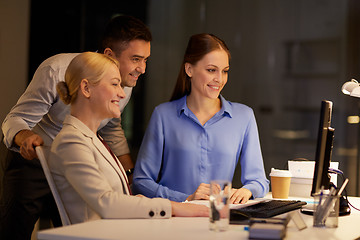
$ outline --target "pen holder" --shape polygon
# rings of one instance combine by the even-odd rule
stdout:
[[[318,195],[314,196],[314,200],[315,204],[314,205],[313,226],[316,227],[325,227],[334,228],[338,227],[339,205],[339,196],[337,195],[323,194],[322,195]]]

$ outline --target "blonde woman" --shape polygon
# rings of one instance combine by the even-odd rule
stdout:
[[[159,198],[151,199],[144,197],[131,196],[128,180],[123,167],[107,145],[96,132],[102,121],[108,118],[115,118],[120,116],[119,101],[126,96],[121,86],[121,79],[117,61],[105,55],[91,52],[85,52],[74,58],[66,70],[65,81],[58,84],[58,93],[65,104],[70,104],[71,111],[63,123],[63,128],[55,138],[51,148],[49,166],[72,224],[103,218],[168,218],[172,216],[208,216],[208,207],[178,203]]]

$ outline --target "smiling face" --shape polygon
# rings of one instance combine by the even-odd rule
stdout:
[[[135,87],[139,76],[145,73],[147,61],[150,55],[150,42],[142,40],[133,40],[128,43],[128,47],[119,54],[116,54],[115,58],[119,61],[120,67],[120,71],[122,82],[123,87]]]
[[[229,67],[229,58],[227,53],[224,50],[220,49],[211,52],[207,54],[200,60],[194,65],[187,63],[185,65],[185,70],[187,74],[191,79],[191,91],[190,95],[198,97],[201,97],[213,99],[217,99],[221,91],[227,82]]]
[[[100,120],[101,119],[112,118],[116,118],[120,117],[120,110],[119,103],[120,99],[124,98],[125,94],[121,85],[121,79],[120,75],[119,70],[115,65],[111,65],[103,77],[98,84],[94,85],[88,85],[93,91],[90,99],[93,112],[96,112]]]

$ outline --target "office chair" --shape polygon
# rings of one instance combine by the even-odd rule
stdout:
[[[62,222],[62,226],[71,225],[70,219],[69,218],[67,214],[62,201],[58,192],[54,181],[50,171],[48,167],[47,161],[45,157],[46,155],[47,157],[50,150],[49,147],[41,146],[36,146],[36,151],[38,158],[39,159],[45,175],[48,183],[50,187],[51,191],[56,203],[60,216]]]

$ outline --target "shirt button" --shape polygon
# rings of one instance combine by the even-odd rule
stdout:
[[[165,211],[161,211],[160,214],[163,218],[166,214],[166,212]]]
[[[155,215],[153,211],[150,211],[149,214],[150,217],[153,217]]]

